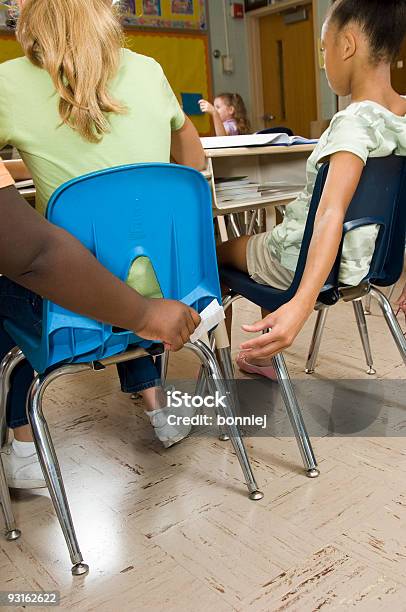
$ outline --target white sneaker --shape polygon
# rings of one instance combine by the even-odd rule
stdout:
[[[154,410],[150,412],[146,411],[151,423],[154,428],[156,436],[162,443],[165,448],[167,448],[179,442],[189,435],[192,427],[190,424],[185,424],[181,421],[175,424],[168,424],[168,416],[174,415],[177,417],[193,417],[196,413],[196,408],[182,405],[181,407],[176,409],[167,407]]]
[[[16,455],[11,443],[4,446],[0,451],[7,482],[10,488],[27,489],[41,488],[46,487],[46,485],[36,451],[27,457],[20,457]]]

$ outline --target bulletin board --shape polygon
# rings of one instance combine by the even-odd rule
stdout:
[[[4,34],[6,33],[0,33],[0,63],[23,55],[22,49],[19,44],[15,39],[14,35]]]
[[[124,27],[133,26],[172,29],[194,30],[207,31],[206,12],[206,4],[205,0],[120,0],[119,7]]]
[[[212,99],[211,82],[211,76],[209,62],[208,37],[202,34],[144,32],[146,31],[126,31],[126,46],[132,50],[152,57],[160,63],[179,101],[182,93],[198,93],[207,99]],[[200,135],[211,135],[211,124],[208,114],[190,116]]]

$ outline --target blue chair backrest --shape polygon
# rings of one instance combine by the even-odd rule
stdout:
[[[190,168],[169,164],[152,163],[116,167],[93,173],[71,180],[55,191],[47,206],[47,219],[71,233],[96,256],[99,261],[116,276],[125,281],[132,263],[139,256],[150,257],[164,297],[182,301],[200,311],[214,298],[220,299],[220,294],[214,238],[210,190],[207,182],[200,173]],[[117,331],[110,326],[71,312],[49,301],[44,299],[42,336],[40,346],[31,338],[18,338],[14,329],[13,337],[35,369],[40,373],[55,363],[93,361],[124,351],[129,344],[150,345],[130,332],[122,330]]]
[[[360,182],[346,213],[343,228],[343,239],[348,232],[356,228],[371,224],[378,224],[380,229],[369,271],[364,280],[377,285],[388,286],[396,282],[402,273],[404,260],[406,223],[406,158],[400,156],[392,155],[387,157],[377,158],[369,158],[363,171]],[[300,283],[306,262],[307,254],[313,232],[314,220],[327,176],[329,166],[327,162],[320,168],[313,193],[295,276],[290,290],[296,291]],[[338,298],[338,278],[342,247],[342,241],[335,264],[326,281],[324,291],[326,293],[332,290],[333,302]]]

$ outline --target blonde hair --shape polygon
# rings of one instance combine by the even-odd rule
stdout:
[[[247,111],[246,107],[242,98],[238,93],[223,93],[215,97],[217,98],[221,98],[224,102],[226,106],[232,106],[234,109],[234,113],[233,117],[237,125],[238,133],[242,135],[251,133],[251,129]]]
[[[107,113],[123,113],[127,109],[110,95],[107,86],[118,70],[123,39],[120,24],[111,6],[111,0],[25,0],[17,26],[17,37],[28,59],[35,65],[46,70],[51,77],[59,97],[59,113],[63,123],[79,133],[82,138],[93,143],[99,142],[110,129]]]

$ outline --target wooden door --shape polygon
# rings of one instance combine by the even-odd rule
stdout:
[[[312,5],[308,4],[306,8],[306,18],[295,23],[287,24],[284,20],[284,13],[265,16],[259,20],[264,106],[264,127],[287,126],[295,133],[306,137],[310,137],[310,122],[317,120],[317,109],[315,67]]]
[[[392,84],[395,90],[402,95],[406,95],[406,38],[405,40],[400,53],[392,69]]]

